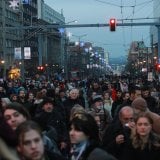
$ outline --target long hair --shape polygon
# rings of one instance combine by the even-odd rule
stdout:
[[[158,147],[160,147],[160,136],[156,134],[151,130],[151,131],[148,136],[147,140],[142,139],[139,134],[138,134],[136,130],[133,132],[132,132],[131,136],[132,144],[134,148],[140,148],[142,151],[146,146],[150,147],[148,148],[151,149],[151,146]],[[148,113],[142,113],[138,115],[135,119],[135,123],[137,123],[137,121],[141,118],[146,118],[149,122],[152,126],[153,125],[153,121]]]
[[[90,142],[94,142],[94,144],[99,144],[99,134],[98,127],[95,120],[92,116],[93,115],[91,115],[87,113],[84,113],[80,114],[75,115],[75,117],[71,120],[70,125],[73,125],[76,130],[84,132],[84,134],[88,136],[90,138],[88,139]]]
[[[88,138],[88,143],[87,147],[83,153],[82,155],[82,159],[87,159],[88,156],[93,149],[99,146],[99,141],[100,143],[99,137],[99,133],[97,124],[95,120],[92,115],[91,115],[87,113],[83,113],[81,114],[76,114],[74,118],[71,121],[70,125],[73,125],[75,129],[75,130],[80,131],[82,131]]]
[[[22,123],[18,126],[16,130],[17,142],[20,143],[21,143],[22,139],[23,141],[24,135],[25,133],[31,130],[33,130],[37,131],[37,132],[42,138],[42,131],[40,127],[36,122],[29,120],[27,121],[26,121]]]

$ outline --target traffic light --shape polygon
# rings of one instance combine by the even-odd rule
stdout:
[[[156,67],[156,69],[159,73],[160,71],[160,64],[157,64]]]
[[[43,66],[39,66],[36,68],[40,71],[43,71],[44,69],[44,67]]]
[[[112,18],[112,20],[111,18],[109,24],[110,28],[110,31],[115,31],[116,29],[116,19]]]

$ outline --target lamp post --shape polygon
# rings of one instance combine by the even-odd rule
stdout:
[[[65,66],[64,67],[65,78],[67,81],[69,77],[68,76],[68,58],[69,60],[68,56],[69,52],[68,54],[68,47],[69,43],[70,33],[69,32],[65,34],[65,49],[64,58],[64,62]]]
[[[92,55],[91,50],[92,52],[92,47],[90,46],[85,48],[85,52],[87,53],[86,60],[87,76],[89,76],[91,73],[91,59]]]
[[[5,24],[6,26],[6,18],[5,20],[6,14],[6,8],[5,10],[6,6],[6,2],[4,1],[2,1],[2,16],[3,14],[2,19],[2,26],[3,30],[2,35],[2,47],[3,49],[2,56],[5,62],[6,60],[7,57],[6,56],[6,29]],[[6,68],[7,66],[6,65],[8,64],[4,63],[3,67],[3,71],[2,75],[3,73],[3,78],[6,79]]]
[[[77,38],[78,38],[79,51],[79,54],[81,52],[80,45],[80,44],[81,40],[80,42],[81,38],[82,38],[86,36],[87,36],[87,34],[77,35],[72,34],[72,36],[73,36]]]
[[[77,35],[72,34],[72,36],[76,37],[77,39],[78,37],[79,46],[80,44],[81,37],[82,38],[84,37],[87,36],[87,34]]]

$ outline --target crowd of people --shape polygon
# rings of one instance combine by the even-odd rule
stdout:
[[[23,83],[19,81],[5,81],[0,83],[0,100],[1,104],[0,111],[0,160],[86,160],[143,160],[159,160],[160,154],[160,113],[159,96],[157,88],[145,83],[130,83],[120,79],[116,81],[104,79],[89,79],[81,81],[75,81],[69,82],[54,80],[50,81],[45,80],[39,81],[32,79]]]

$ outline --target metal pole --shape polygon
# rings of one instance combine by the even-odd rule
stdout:
[[[157,61],[158,59],[158,64],[160,64],[160,26],[157,26],[158,30],[158,54]],[[158,76],[160,82],[160,73],[158,73]]]
[[[5,17],[6,19],[6,7],[5,2],[6,4],[5,0],[2,0],[2,16],[3,14],[2,19],[2,26],[3,30],[2,35],[3,42],[2,40],[3,44],[2,42],[3,50],[2,56],[4,60],[4,65],[3,68],[4,66],[3,71],[3,79],[6,79],[6,67],[7,63],[6,58],[6,26],[5,25],[6,21]]]
[[[8,29],[13,30],[18,29],[16,30],[24,29],[25,30],[39,28],[43,28],[45,27],[46,29],[53,28],[57,29],[58,28],[73,28],[88,27],[109,27],[109,24],[107,23],[103,23],[105,24],[80,24],[70,25],[56,24],[52,25],[54,24],[47,25],[31,26],[23,26],[23,28],[21,26],[7,27],[5,28]],[[144,22],[140,23],[117,23],[116,26],[158,26],[156,27],[160,26],[160,23],[158,22]],[[2,29],[0,26],[0,30]]]
[[[157,29],[158,27],[158,58],[157,56],[158,60],[158,64],[160,64],[160,27],[158,25]]]
[[[153,42],[153,34],[151,34],[151,55],[152,53],[151,58],[151,65],[153,77],[154,79],[155,73],[154,64],[155,66],[154,61],[154,55]]]
[[[22,30],[21,34],[22,33],[21,51],[21,59],[22,63],[21,64],[21,76],[23,82],[25,79],[25,68],[24,64],[25,66],[24,59],[24,49],[25,43],[24,32],[26,31]],[[23,22],[24,24],[23,17],[24,17],[23,13],[24,15],[23,10],[23,3],[21,6],[21,25],[22,29],[24,25]]]
[[[65,60],[65,62],[64,65],[65,63],[64,67],[64,71],[66,80],[68,80],[68,44],[69,40],[67,36],[65,34],[65,52],[64,50],[65,54],[65,59],[64,57]]]
[[[38,34],[38,59],[39,57],[38,62],[39,64],[37,65],[41,66],[42,64],[42,35],[40,34]]]
[[[149,58],[149,54],[148,50],[149,48],[147,46],[146,50],[147,48],[147,65],[146,63],[147,67],[146,65],[147,69],[147,77],[148,79],[148,75],[149,71],[148,72],[149,68],[149,61],[148,63]]]

